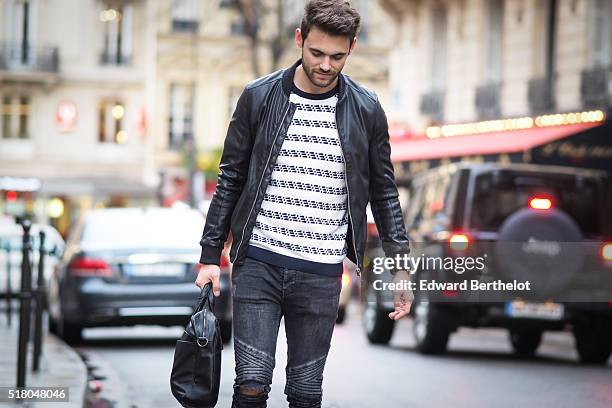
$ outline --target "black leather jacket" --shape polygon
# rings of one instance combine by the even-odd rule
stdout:
[[[243,262],[255,222],[276,161],[296,108],[295,104],[288,102],[295,71],[301,60],[288,69],[279,71],[254,81],[248,85],[240,97],[230,123],[221,160],[217,186],[209,208],[201,242],[202,249],[200,264],[218,264],[230,227],[233,239],[229,261],[239,264]],[[347,257],[358,266],[358,272],[362,268],[367,228],[366,207],[369,201],[386,256],[409,253],[409,241],[405,229],[391,162],[387,118],[375,94],[359,85],[344,75],[340,74],[336,117],[337,127],[345,161],[349,219],[347,238]]]

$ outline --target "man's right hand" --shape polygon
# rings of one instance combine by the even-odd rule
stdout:
[[[196,286],[198,286],[201,290],[208,282],[212,282],[212,288],[214,296],[219,296],[220,292],[220,268],[218,265],[210,264],[202,264],[195,282]]]

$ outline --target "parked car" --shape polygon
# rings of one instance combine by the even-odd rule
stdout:
[[[149,208],[117,208],[113,209],[97,209],[86,213],[71,232],[62,258],[54,272],[49,289],[49,309],[51,329],[69,342],[78,342],[81,338],[83,328],[103,326],[129,326],[138,324],[185,325],[193,312],[200,290],[194,283],[200,267],[199,261],[200,251],[199,243],[205,220],[200,211],[189,209]],[[221,295],[215,298],[215,312],[220,322],[222,339],[226,342],[231,338],[231,312],[230,265],[225,252],[221,268]]]
[[[343,263],[343,273],[341,277],[341,284],[342,284],[339,301],[339,304],[336,322],[337,324],[341,324],[345,321],[347,313],[348,305],[350,301],[352,292],[353,284],[353,280],[355,275],[356,265],[346,259],[345,259]]]
[[[0,272],[0,293],[7,293],[10,281],[10,292],[14,295],[21,290],[21,279],[22,273],[21,269],[22,259],[23,235],[23,228],[20,224],[16,223],[14,219],[8,217],[0,219]],[[45,234],[45,239],[44,248],[47,254],[44,264],[43,273],[46,286],[52,274],[53,269],[57,261],[57,255],[63,251],[65,243],[59,232],[55,228],[50,225],[45,224],[33,223],[30,230],[32,250],[30,257],[32,268],[32,286],[35,287],[37,282],[40,241],[39,234],[42,230]],[[10,275],[7,273],[10,268]]]
[[[426,354],[443,353],[446,349],[450,334],[461,326],[478,327],[500,327],[508,329],[512,346],[516,354],[531,355],[536,352],[544,331],[571,328],[575,337],[577,351],[582,362],[604,364],[608,361],[612,350],[612,265],[610,176],[605,172],[551,166],[483,163],[479,164],[452,164],[433,169],[414,178],[409,186],[400,187],[408,192],[409,201],[403,203],[407,229],[419,255],[456,258],[460,256],[488,256],[485,269],[460,275],[453,271],[416,269],[413,281],[432,280],[439,282],[456,282],[467,279],[476,279],[482,282],[502,277],[505,281],[530,281],[539,289],[533,293],[523,292],[499,300],[500,292],[481,293],[476,301],[475,292],[462,290],[416,290],[411,313],[417,349]],[[394,307],[390,291],[375,291],[371,283],[376,279],[391,280],[388,271],[380,275],[373,274],[371,264],[365,271],[364,326],[368,339],[374,343],[387,343],[391,338],[395,324],[386,315]],[[371,236],[367,245],[367,258],[384,256],[375,236]]]

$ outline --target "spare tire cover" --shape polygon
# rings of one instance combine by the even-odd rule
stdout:
[[[531,281],[531,288],[530,297],[537,297],[546,300],[553,294],[557,294],[569,285],[576,273],[580,271],[583,260],[582,234],[576,222],[568,215],[560,209],[538,210],[524,208],[514,213],[507,218],[500,227],[498,241],[495,245],[495,270],[508,280]]]

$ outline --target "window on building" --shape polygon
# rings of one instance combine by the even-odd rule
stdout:
[[[172,7],[172,31],[177,32],[197,33],[199,22],[198,0],[174,0]]]
[[[486,78],[488,83],[497,83],[501,82],[502,72],[503,29],[504,25],[504,17],[503,10],[504,0],[489,0],[487,3],[487,23],[486,62],[485,60]]]
[[[116,4],[110,3],[106,3],[106,7],[101,11],[99,16],[102,27],[102,35],[103,41],[100,62],[105,65],[129,65],[131,61],[132,51],[132,16],[133,12],[132,5],[123,3]]]
[[[120,100],[102,100],[99,104],[98,110],[99,124],[98,141],[101,143],[110,143],[123,144],[127,142],[127,132],[124,128],[125,118],[125,106]]]
[[[185,141],[193,136],[194,97],[194,86],[191,84],[171,84],[170,88],[169,125],[169,148],[176,149],[181,147]]]
[[[610,67],[612,61],[611,57],[612,51],[612,3],[608,0],[593,0],[592,14],[593,18],[592,22],[591,47],[591,65],[595,68]]]
[[[539,0],[536,2],[535,17],[536,24],[534,31],[534,51],[535,77],[539,77],[552,78],[555,68],[555,58],[558,0]]]
[[[6,95],[2,97],[2,112],[1,119],[2,139],[29,139],[30,98],[27,95]]]
[[[447,7],[441,4],[434,7],[432,13],[432,28],[431,71],[431,84],[433,90],[444,90],[446,83],[446,72],[447,26]]]
[[[4,25],[5,40],[9,43],[4,45],[8,47],[7,61],[10,66],[21,66],[31,64],[34,58],[32,45],[32,41],[36,36],[36,31],[38,27],[36,19],[38,4],[38,0],[30,0],[28,1],[18,0],[5,1],[4,8],[0,12],[5,14]]]

